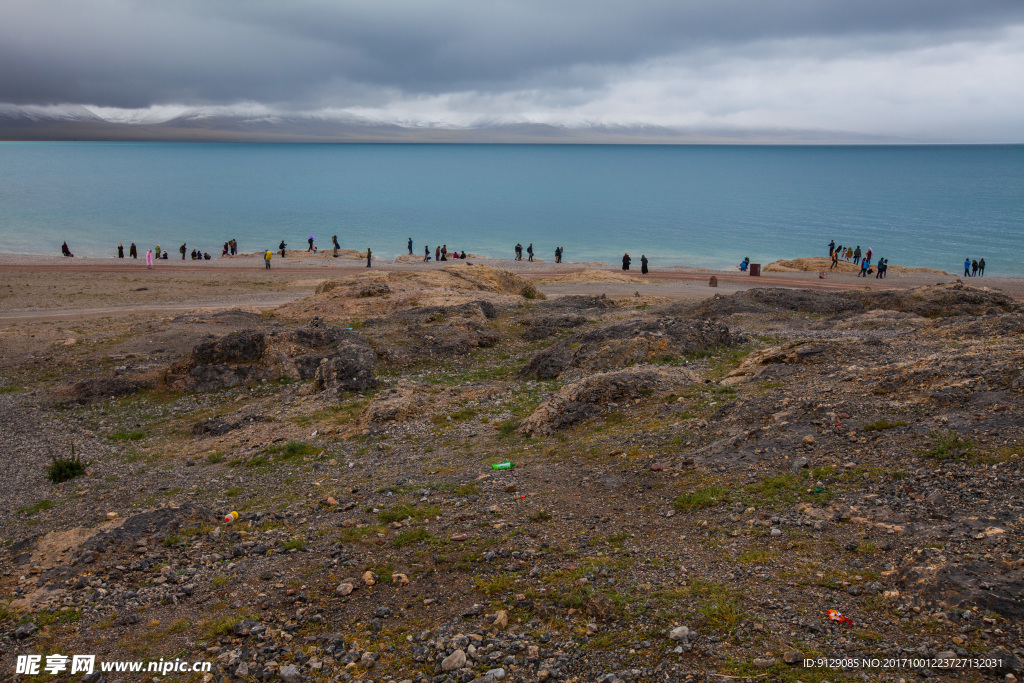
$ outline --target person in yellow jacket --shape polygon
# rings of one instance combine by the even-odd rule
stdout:
[[[265,261],[266,269],[270,269],[271,268],[270,264],[272,256],[272,252],[270,250],[266,250],[264,257]]]

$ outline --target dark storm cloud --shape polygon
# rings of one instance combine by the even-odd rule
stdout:
[[[409,96],[475,91],[490,93],[534,88],[543,102],[547,89],[569,90],[568,99],[602,88],[607,72],[658,59],[710,53],[772,56],[771,50],[807,48],[807,60],[835,59],[845,53],[895,54],[907,48],[975,38],[1024,22],[1024,4],[1018,0],[860,0],[856,2],[816,0],[711,0],[692,2],[557,1],[469,2],[380,0],[351,2],[239,0],[209,0],[188,2],[5,0],[0,16],[0,101],[21,104],[81,103],[133,109],[158,104],[213,104],[249,101],[296,108],[379,104],[399,93]]]

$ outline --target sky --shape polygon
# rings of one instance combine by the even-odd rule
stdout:
[[[532,122],[574,126],[604,125],[659,126],[692,131],[770,131],[837,132],[910,142],[1024,142],[1024,0],[1008,0],[336,0],[2,0],[0,20],[0,104],[59,109],[82,104],[109,121],[159,121],[187,112],[333,118],[357,117],[410,126],[475,126],[490,123]]]

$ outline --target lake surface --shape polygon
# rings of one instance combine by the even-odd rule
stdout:
[[[987,275],[1024,275],[1024,146],[669,146],[88,143],[0,142],[0,252],[56,253],[65,239],[76,255],[115,255],[117,242],[134,242],[143,250],[158,244],[174,253],[182,242],[219,256],[221,243],[235,237],[242,253],[275,248],[283,238],[291,248],[304,249],[310,233],[324,249],[335,233],[344,248],[366,249],[385,259],[406,252],[406,239],[412,236],[417,254],[438,244],[490,257],[511,257],[515,243],[533,244],[538,257],[551,262],[556,245],[565,247],[565,261],[618,261],[626,250],[636,259],[646,253],[653,267],[674,264],[718,268],[734,265],[747,255],[755,262],[827,254],[827,242],[867,248],[897,264],[958,271],[965,257],[987,259]]]

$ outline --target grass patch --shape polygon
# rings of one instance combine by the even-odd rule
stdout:
[[[762,506],[768,506],[789,505],[798,502],[812,502],[819,505],[825,505],[831,498],[831,494],[824,490],[815,492],[813,488],[808,491],[807,487],[814,484],[805,474],[782,474],[767,478],[760,482],[746,486],[743,491],[754,496],[757,503]]]
[[[512,573],[503,573],[489,579],[481,577],[474,578],[474,589],[485,594],[489,597],[500,594],[510,592],[516,584],[516,575]]]
[[[551,520],[552,518],[551,514],[545,511],[540,511],[530,516],[529,519],[534,522],[546,522]]]
[[[208,464],[217,464],[225,460],[224,454],[217,452],[211,453],[205,459]]]
[[[281,546],[284,551],[288,551],[293,549],[300,550],[304,548],[306,543],[305,539],[295,539],[284,542]]]
[[[712,507],[725,502],[729,499],[729,490],[725,487],[714,485],[689,493],[685,493],[678,496],[673,500],[674,509],[684,512],[691,512]]]
[[[244,492],[246,490],[240,486],[235,486],[229,488],[224,491],[224,495],[228,497],[236,497]]]
[[[928,434],[932,441],[932,447],[922,452],[923,456],[938,459],[964,459],[972,456],[974,443],[970,440],[962,438],[959,434],[952,430],[942,432],[933,430]]]
[[[890,421],[886,419],[880,419],[864,425],[861,429],[862,432],[868,432],[881,431],[906,426],[907,422],[901,420],[897,421]]]
[[[745,552],[739,556],[738,561],[745,564],[765,564],[776,557],[777,553],[773,551],[763,550],[758,549]]]
[[[385,527],[378,525],[370,525],[368,526],[347,528],[342,530],[338,538],[339,542],[355,542],[360,541],[370,536],[374,536],[378,533],[384,533]]]
[[[265,449],[264,453],[277,455],[282,459],[290,459],[319,453],[319,449],[306,442],[292,441],[282,446],[276,446]]]
[[[109,440],[117,442],[123,442],[138,441],[146,438],[146,433],[142,430],[132,430],[128,431],[117,431],[108,436]]]
[[[401,504],[390,509],[382,511],[378,514],[378,518],[381,522],[386,524],[411,518],[415,520],[427,519],[440,515],[441,511],[439,507],[430,505],[420,507],[409,504]]]
[[[430,540],[432,536],[423,526],[418,528],[410,529],[400,532],[391,543],[392,546],[398,548],[419,543]]]
[[[27,506],[17,510],[18,514],[27,515],[33,515],[39,512],[50,509],[54,507],[54,503],[47,498],[29,506]]]
[[[521,421],[520,419],[516,418],[501,421],[496,424],[499,439],[504,439],[514,435],[515,431],[518,427]]]

